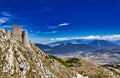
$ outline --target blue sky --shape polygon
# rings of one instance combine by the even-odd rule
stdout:
[[[87,36],[89,37],[90,35],[95,36],[108,36],[117,35],[117,37],[120,33],[119,28],[120,30],[120,0],[0,0],[0,27],[6,29],[10,29],[13,27],[10,25],[15,24],[17,24],[22,25],[23,29],[27,29],[29,32],[29,39],[33,41],[34,42],[44,43],[51,42],[51,40],[59,39],[64,38],[62,39],[69,38],[75,38]]]

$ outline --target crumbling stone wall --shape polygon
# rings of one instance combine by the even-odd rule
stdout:
[[[24,30],[22,33],[21,28],[21,26],[17,25],[13,25],[13,29],[11,33],[9,30],[6,30],[7,35],[11,36],[11,40],[19,41],[23,43],[22,44],[26,47],[29,47],[30,45],[29,46],[28,34],[27,30]]]
[[[13,25],[13,29],[11,37],[12,36],[11,38],[14,40],[17,40],[22,42],[22,37],[21,26],[17,25]]]

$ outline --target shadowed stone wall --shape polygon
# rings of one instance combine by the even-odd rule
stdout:
[[[29,47],[30,46],[28,38],[28,34],[27,30],[24,30],[22,33],[22,42],[24,46]]]

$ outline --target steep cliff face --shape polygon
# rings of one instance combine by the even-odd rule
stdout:
[[[0,30],[0,77],[3,78],[86,78],[81,75],[76,73],[76,72],[69,69],[62,65],[58,62],[56,60],[52,59],[47,55],[39,49],[32,43],[30,41],[29,45],[31,48],[31,49],[27,47],[24,46],[21,41],[15,40],[14,39],[12,40],[10,36],[11,35],[7,35],[8,33],[11,34],[10,33],[8,30],[7,33],[3,30]]]

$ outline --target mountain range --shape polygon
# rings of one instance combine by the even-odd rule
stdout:
[[[90,43],[88,44],[94,47],[99,49],[112,47],[119,46],[119,45],[105,40],[95,40]]]
[[[120,61],[119,55],[120,57],[120,48],[119,44],[114,43],[109,41],[103,40],[92,40],[94,41],[89,41],[89,43],[85,44],[66,43],[66,42],[63,44],[59,44],[59,45],[48,48],[49,49],[42,49],[42,47],[37,46],[40,48],[48,54],[53,54],[61,57],[65,56],[76,57],[80,57],[84,58],[89,59],[92,61],[96,62],[100,64],[107,64],[105,63],[112,64],[120,64],[120,63],[119,59]],[[49,46],[47,44],[47,47],[46,48]],[[56,41],[55,43],[57,43]]]
[[[68,43],[75,44],[88,44],[93,41],[95,40],[93,40],[81,39],[71,39],[73,40],[68,40],[58,41],[46,44],[52,47],[62,44]]]
[[[63,40],[50,43],[46,44],[47,45],[53,47],[58,45],[67,43],[76,44],[89,44],[93,42],[94,41],[103,42],[106,41],[104,42],[108,41],[107,42],[119,45],[120,44],[120,40],[113,40],[115,41],[111,40],[112,41],[108,40],[103,40],[95,39],[97,40],[93,39],[72,39],[70,40]]]
[[[120,45],[107,41],[103,40],[95,40],[91,41],[86,41],[90,43],[84,44],[83,44],[81,40],[79,44],[77,43],[78,44],[73,43],[75,44],[71,43],[67,43],[70,41],[57,42],[53,43],[50,44],[57,44],[57,46],[54,46],[50,47],[49,45],[37,44],[35,45],[37,46],[47,53],[50,54],[65,54],[79,52],[93,52],[94,51],[95,52],[97,50],[107,48],[116,47]]]
[[[86,52],[90,52],[96,50],[94,49],[97,49],[92,46],[85,44],[77,44],[65,43],[66,44],[61,44],[52,48],[51,50],[45,52],[52,54],[65,54],[77,52],[82,52],[82,51]]]

